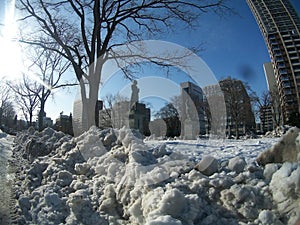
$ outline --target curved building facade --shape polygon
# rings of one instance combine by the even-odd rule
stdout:
[[[264,38],[271,60],[274,71],[276,87],[279,93],[281,109],[284,123],[288,122],[292,118],[290,117],[297,115],[299,118],[300,110],[300,20],[299,16],[293,7],[289,0],[246,0],[252,12],[255,17]]]

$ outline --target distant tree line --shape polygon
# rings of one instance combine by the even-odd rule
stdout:
[[[15,109],[13,96],[9,88],[5,83],[4,79],[2,78],[0,81],[0,126],[2,130],[7,130],[15,124],[16,117],[16,113]]]
[[[45,109],[46,102],[53,93],[54,90],[60,88],[65,88],[71,86],[77,85],[76,83],[66,79],[62,79],[64,74],[68,69],[70,65],[68,62],[62,60],[62,56],[54,51],[47,50],[36,47],[28,47],[26,51],[27,59],[31,62],[26,73],[23,73],[21,79],[12,81],[8,81],[2,80],[2,86],[5,86],[1,90],[3,114],[0,111],[0,120],[6,116],[6,108],[10,106],[10,110],[9,116],[16,116],[16,111],[20,112],[21,116],[26,122],[28,126],[33,126],[35,123],[35,116],[37,116],[37,126],[39,130],[45,129],[44,118],[46,114]],[[57,48],[54,44],[52,48]]]
[[[166,136],[169,137],[176,137],[180,136],[181,127],[181,123],[180,116],[178,111],[174,106],[174,104],[170,103],[168,103],[163,107],[155,114],[155,118],[164,120],[167,129],[166,132]]]
[[[261,123],[262,131],[264,133],[271,130],[275,129],[281,125],[283,125],[283,119],[281,110],[280,103],[279,93],[273,90],[274,91],[265,91],[260,95],[262,96],[255,96],[254,101],[256,115],[259,115]],[[270,117],[271,115],[272,120],[271,127],[268,127],[268,124],[266,124],[268,121],[268,117]],[[295,126],[298,124],[293,123],[290,121],[289,125]]]

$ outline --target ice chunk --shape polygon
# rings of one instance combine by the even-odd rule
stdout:
[[[197,164],[195,168],[199,171],[205,175],[209,176],[213,174],[218,171],[218,162],[214,157],[210,156],[204,156],[202,160]]]

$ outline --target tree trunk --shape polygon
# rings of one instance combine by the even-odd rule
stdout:
[[[95,125],[95,111],[96,103],[97,99],[93,98],[83,98],[82,101],[82,122],[81,120],[82,126],[82,130],[83,132],[87,131],[90,127]]]
[[[3,115],[3,110],[4,109],[0,108],[0,127],[2,127]]]
[[[236,139],[239,139],[239,130],[238,123],[236,123],[235,126]]]
[[[96,120],[95,122],[96,114],[96,103],[98,99],[99,86],[99,82],[98,81],[94,79],[90,79],[87,85],[85,83],[82,78],[82,80],[80,80],[81,100],[82,107],[81,112],[81,118],[74,118],[76,115],[74,112],[73,115],[74,120],[79,119],[79,123],[78,126],[80,127],[76,127],[75,128],[76,124],[74,124],[74,135],[77,136],[88,130],[92,126],[96,125]],[[88,97],[87,95],[88,92]]]
[[[33,126],[32,125],[32,119],[33,115],[32,110],[29,114],[29,127]]]
[[[43,118],[44,118],[45,110],[44,112],[45,106],[45,101],[41,100],[40,113],[39,111],[38,120],[38,127],[39,131],[42,131],[44,127]]]

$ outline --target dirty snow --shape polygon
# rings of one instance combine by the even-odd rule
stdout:
[[[264,167],[258,166],[255,160],[259,153],[269,148],[278,141],[278,138],[268,138],[241,140],[206,140],[184,141],[180,140],[168,141],[143,140],[138,133],[124,128],[120,130],[109,129],[102,131],[93,126],[89,131],[76,138],[64,135],[49,128],[40,133],[30,130],[20,134],[15,138],[14,158],[18,168],[15,185],[17,202],[16,208],[20,218],[15,222],[22,224],[138,224],[157,225],[230,224],[293,224],[299,216],[300,182],[300,163],[268,164]],[[205,175],[205,171],[209,171],[212,175]]]
[[[11,203],[12,191],[11,186],[14,178],[13,169],[10,165],[9,162],[11,159],[12,152],[13,136],[5,134],[5,133],[0,130],[0,224],[9,224],[10,220],[11,212],[11,210],[10,210],[12,202]]]

